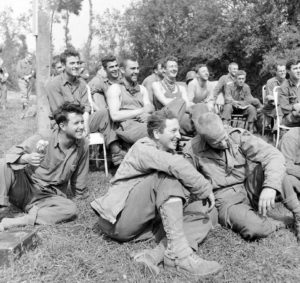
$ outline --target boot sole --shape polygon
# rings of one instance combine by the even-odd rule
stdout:
[[[191,273],[188,271],[177,266],[168,266],[164,265],[165,269],[168,269],[174,271],[179,275],[185,275],[187,277],[202,277],[219,273],[222,269],[222,267],[219,268],[210,272],[199,274],[195,274]]]

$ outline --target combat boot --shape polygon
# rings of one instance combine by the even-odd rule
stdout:
[[[283,202],[287,209],[288,209],[293,213],[294,219],[294,226],[296,234],[297,241],[300,245],[300,203],[296,196],[285,200]]]
[[[221,265],[214,261],[207,261],[201,258],[196,254],[194,253],[189,244],[183,230],[183,209],[182,200],[179,198],[171,198],[160,207],[160,213],[167,239],[167,248],[165,252],[164,259],[164,266],[167,268],[175,269],[187,275],[198,276],[204,276],[215,273],[221,270]]]

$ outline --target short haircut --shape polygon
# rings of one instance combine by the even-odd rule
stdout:
[[[194,67],[194,71],[197,73],[200,68],[204,67],[208,68],[206,64],[198,64]]]
[[[154,62],[153,68],[153,72],[155,70],[158,70],[158,66],[160,65],[163,66],[163,60],[161,59],[157,60]]]
[[[110,62],[118,61],[117,60],[115,56],[113,56],[115,55],[109,54],[107,55],[101,59],[102,66],[106,69],[107,68],[107,64]]]
[[[120,63],[120,67],[121,67],[125,68],[128,60],[129,61],[137,62],[138,60],[136,56],[132,54],[126,54],[124,55],[123,55]]]
[[[66,49],[62,54],[61,52],[60,58],[61,62],[65,65],[68,57],[78,57],[80,60],[80,55],[78,51],[77,51],[73,48],[68,48],[70,49]]]
[[[286,64],[286,68],[287,70],[291,70],[291,66],[294,65],[296,65],[300,63],[300,59],[296,58],[292,58],[288,60]]]
[[[238,72],[237,70],[236,77],[243,75],[246,76],[246,72],[243,70],[239,70]]]
[[[166,126],[166,120],[169,119],[177,119],[177,118],[170,110],[166,109],[161,109],[161,110],[153,112],[149,117],[147,123],[147,130],[148,136],[152,139],[154,139],[154,131],[156,130],[161,133],[163,132]]]
[[[162,62],[162,66],[165,68],[167,64],[168,61],[172,61],[177,63],[178,65],[178,61],[177,57],[173,56],[167,56],[167,58],[166,56]]]
[[[60,62],[61,62],[61,60],[60,55],[55,55],[54,57],[53,55],[52,62],[52,68],[55,68],[56,64]]]
[[[239,65],[235,62],[231,62],[228,66],[228,68],[234,65],[238,66]]]
[[[84,106],[81,105],[81,104],[69,102],[64,102],[58,109],[54,111],[53,116],[54,119],[58,126],[60,123],[67,122],[68,120],[68,114],[70,113],[74,113],[82,115],[84,114]]]

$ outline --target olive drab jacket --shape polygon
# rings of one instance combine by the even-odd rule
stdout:
[[[224,150],[217,150],[212,148],[198,135],[188,142],[184,151],[185,157],[189,159],[200,172],[212,183],[214,192],[225,188],[232,187],[244,183],[248,175],[251,174],[251,170],[258,164],[260,164],[264,172],[263,188],[267,187],[275,189],[279,194],[282,190],[282,181],[286,171],[285,164],[285,160],[281,152],[271,145],[259,138],[242,129],[232,128],[228,130],[228,149]]]
[[[146,137],[137,141],[129,150],[111,182],[108,192],[103,196],[97,199],[97,202],[100,208],[101,217],[114,224],[116,221],[117,215],[122,211],[125,206],[126,201],[132,189],[149,175],[154,172],[163,172],[178,179],[190,193],[195,195],[199,199],[206,199],[212,191],[211,184],[186,160],[182,156],[163,151],[158,148],[156,143],[151,139]]]

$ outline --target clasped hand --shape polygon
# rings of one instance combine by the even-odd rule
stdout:
[[[33,166],[40,166],[40,165],[43,160],[45,156],[45,154],[41,154],[36,152],[32,152],[34,153],[26,154],[22,155],[21,158],[21,163],[24,164],[29,164]]]

